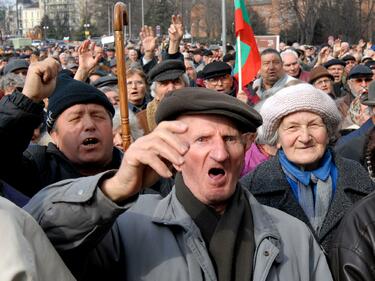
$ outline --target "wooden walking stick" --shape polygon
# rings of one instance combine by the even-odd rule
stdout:
[[[128,99],[126,81],[126,70],[124,48],[124,32],[123,27],[128,24],[128,20],[126,8],[125,4],[121,2],[117,2],[114,7],[113,26],[114,30],[115,42],[116,59],[117,67],[117,72],[119,92],[120,109],[121,121],[121,128],[123,145],[124,151],[128,148],[131,142],[130,135],[129,117],[128,104]]]

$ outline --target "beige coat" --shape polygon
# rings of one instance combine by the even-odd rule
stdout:
[[[40,227],[30,215],[6,199],[0,197],[0,251],[1,255],[0,260],[0,281],[39,281],[62,280],[66,281],[75,280],[57,253]]]

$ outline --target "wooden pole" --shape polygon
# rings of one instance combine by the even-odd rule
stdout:
[[[128,103],[128,99],[126,81],[126,67],[125,63],[124,42],[124,25],[128,25],[128,18],[125,4],[121,2],[117,2],[114,7],[113,25],[115,41],[116,61],[117,65],[119,94],[120,102],[121,127],[122,135],[123,147],[125,151],[128,148],[131,142],[130,133],[129,120]]]

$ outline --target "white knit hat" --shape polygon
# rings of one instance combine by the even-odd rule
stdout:
[[[301,111],[306,111],[314,113],[321,117],[327,128],[328,132],[335,133],[341,121],[341,116],[335,103],[329,95],[307,83],[303,83],[297,85],[286,87],[267,99],[262,106],[260,110],[260,113],[263,119],[264,138],[269,140],[278,128],[283,118],[289,114]]]

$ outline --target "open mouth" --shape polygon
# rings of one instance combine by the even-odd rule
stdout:
[[[98,143],[100,141],[96,138],[87,138],[81,143],[85,146],[92,146]]]
[[[211,178],[214,178],[220,176],[224,176],[225,174],[225,173],[224,169],[218,168],[211,168],[208,173]]]

